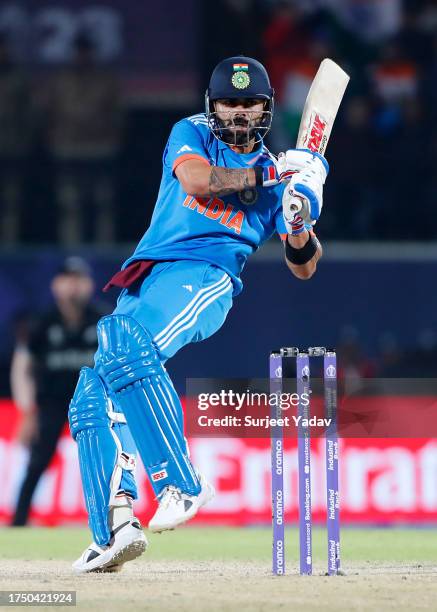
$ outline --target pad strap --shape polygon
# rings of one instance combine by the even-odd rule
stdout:
[[[118,452],[117,457],[117,461],[112,474],[109,487],[110,491],[109,506],[112,506],[116,504],[116,498],[120,490],[121,481],[123,474],[123,470],[131,472],[135,472],[136,462],[135,455],[127,453],[123,450],[120,441],[111,426],[111,432]]]
[[[112,402],[110,398],[108,398],[108,408],[107,412],[108,416],[113,423],[121,423],[126,424],[126,419],[123,413],[114,411],[113,408]]]

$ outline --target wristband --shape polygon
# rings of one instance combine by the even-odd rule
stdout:
[[[255,177],[257,186],[262,186],[264,187],[277,184],[278,180],[277,173],[275,168],[272,164],[271,166],[254,166]]]
[[[254,166],[255,177],[256,181],[256,186],[262,186],[263,184],[263,175],[264,175],[262,166]]]
[[[301,248],[295,248],[291,246],[288,240],[288,236],[286,239],[285,251],[287,260],[291,263],[295,265],[303,265],[309,262],[313,257],[316,253],[318,248],[318,241],[316,237],[309,233],[309,238],[306,244]]]

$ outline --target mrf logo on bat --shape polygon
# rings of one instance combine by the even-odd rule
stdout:
[[[327,121],[318,113],[312,113],[311,120],[308,133],[308,141],[307,148],[313,151],[319,151],[322,155],[326,147],[327,141],[327,136],[325,136],[325,130],[327,126]]]

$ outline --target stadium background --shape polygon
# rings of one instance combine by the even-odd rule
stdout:
[[[310,284],[291,279],[281,260],[281,247],[275,239],[250,261],[244,273],[245,291],[238,299],[225,327],[211,341],[184,349],[168,366],[181,394],[186,376],[239,377],[266,375],[268,350],[279,345],[323,344],[337,347],[343,377],[357,381],[362,376],[433,376],[437,366],[436,297],[433,281],[437,257],[436,177],[433,168],[436,152],[437,5],[434,1],[368,0],[331,0],[286,2],[245,0],[167,2],[140,5],[132,0],[88,2],[4,1],[0,7],[0,332],[2,340],[0,348],[0,442],[0,520],[7,522],[27,455],[13,440],[19,415],[9,400],[8,370],[15,337],[33,308],[46,308],[50,299],[48,282],[66,253],[81,253],[91,262],[99,288],[129,253],[150,219],[160,178],[162,152],[172,122],[203,108],[203,92],[211,69],[221,57],[239,53],[254,55],[267,65],[277,92],[275,124],[269,142],[274,153],[293,144],[305,95],[321,58],[330,55],[353,77],[327,152],[332,169],[318,233],[326,247],[323,264]],[[437,515],[436,477],[437,445],[431,440],[413,440],[345,441],[342,468],[343,519],[356,522],[436,521]],[[269,521],[268,443],[193,441],[193,452],[221,493],[199,522],[246,523]],[[99,117],[101,132],[87,139],[86,123],[69,125],[61,102],[69,96],[61,76],[72,60],[73,47],[83,40],[97,53],[102,89],[108,82],[107,117]],[[74,443],[65,435],[53,466],[39,486],[33,516],[37,523],[84,521]],[[82,206],[91,212],[76,233],[62,226],[63,214],[70,192],[63,181],[66,168],[62,151],[70,146],[73,132],[77,165],[67,168],[78,191],[94,172],[102,179],[98,208],[84,194]],[[289,510],[295,518],[295,453],[290,446]],[[93,124],[95,109],[85,95],[75,110]],[[143,517],[149,513],[150,493],[145,488],[141,508]],[[90,146],[97,150],[106,134],[106,154],[90,156]],[[109,222],[104,233],[98,231],[98,209]],[[322,503],[316,492],[315,508],[320,519]]]

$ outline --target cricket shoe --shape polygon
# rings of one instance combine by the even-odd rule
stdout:
[[[94,542],[86,549],[79,559],[74,562],[72,567],[75,573],[100,572],[116,572],[121,570],[124,563],[138,557],[146,550],[148,543],[138,519],[132,518],[114,529],[111,533],[111,541],[109,545],[105,546],[100,546]]]
[[[161,532],[167,530],[171,530],[193,518],[197,514],[198,510],[215,497],[215,490],[213,486],[207,482],[203,475],[198,474],[201,487],[199,495],[195,496],[184,493],[178,488],[172,485],[165,487],[158,497],[159,501],[159,505],[155,514],[149,522],[149,529],[153,532]]]

